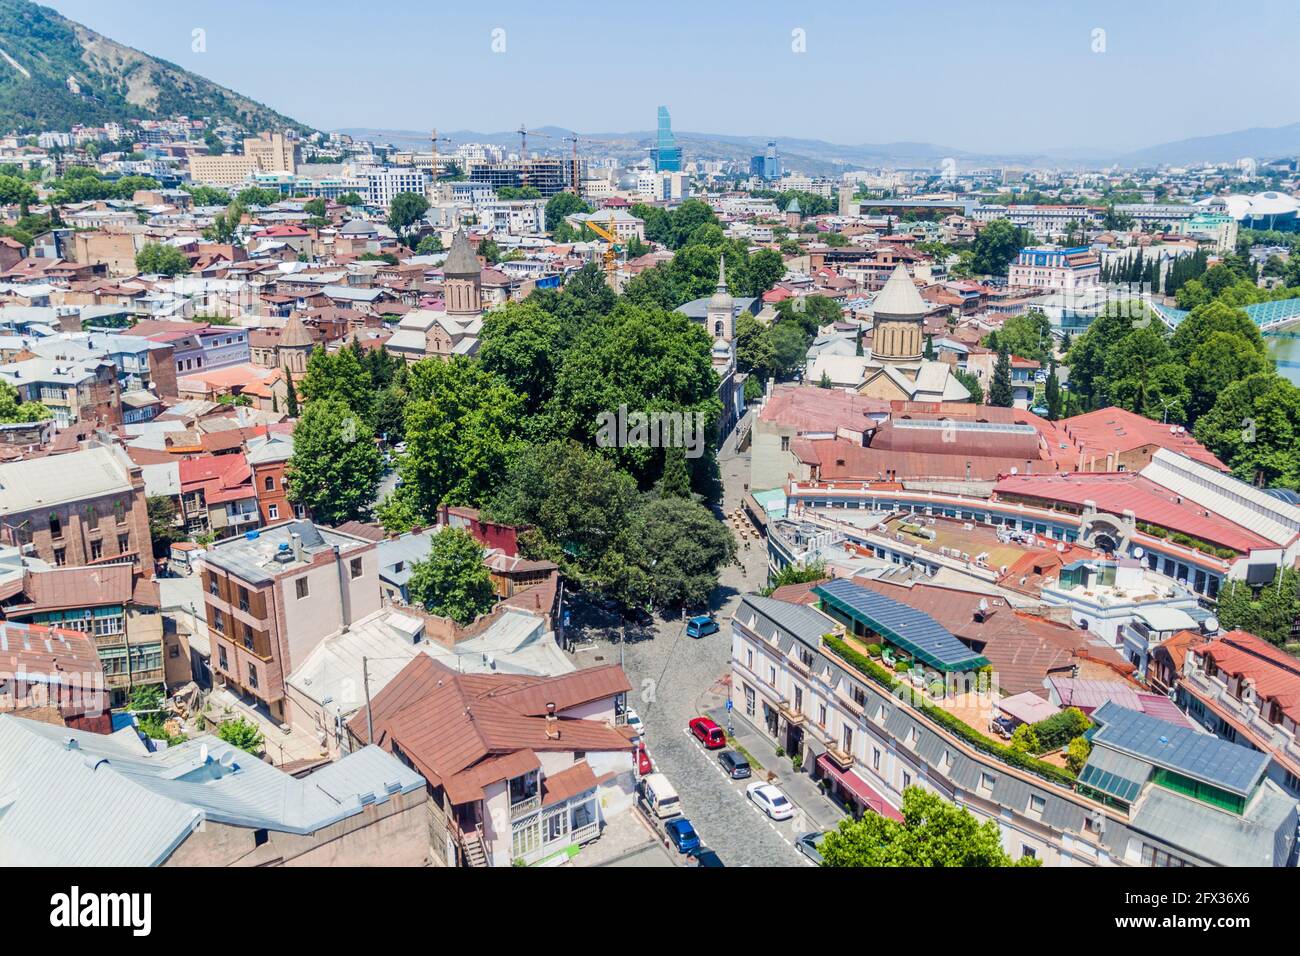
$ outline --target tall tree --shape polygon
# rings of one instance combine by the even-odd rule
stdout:
[[[483,562],[485,549],[464,529],[449,527],[433,535],[428,556],[412,565],[408,588],[412,600],[434,614],[452,619],[462,625],[470,624],[479,616],[491,610],[496,601],[488,568]]]
[[[988,403],[993,406],[1002,407],[1012,407],[1014,403],[1014,393],[1012,385],[1010,353],[1007,348],[1003,347],[998,350],[998,357],[994,370],[988,394]]]
[[[294,452],[287,465],[287,481],[290,500],[307,508],[315,519],[331,526],[349,520],[367,520],[371,514],[377,487],[382,474],[382,462],[370,425],[343,403],[333,399],[323,399],[309,404],[294,429]]]

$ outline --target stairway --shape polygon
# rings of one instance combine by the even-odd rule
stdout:
[[[485,867],[489,865],[480,835],[474,834],[465,834],[462,843],[465,863],[471,867]]]

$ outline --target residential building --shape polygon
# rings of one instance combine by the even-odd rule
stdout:
[[[251,471],[251,476],[262,523],[269,525],[292,516],[300,518],[308,517],[302,506],[294,506],[289,500],[285,474],[287,464],[293,453],[293,435],[275,432],[263,437],[251,438],[247,443],[246,461]]]
[[[426,866],[430,850],[424,779],[378,748],[369,747],[297,778],[207,733],[162,750],[150,752],[131,727],[113,734],[88,733],[0,714],[0,776],[8,786],[5,812],[0,815],[0,865],[76,867],[357,866]],[[114,808],[110,825],[105,824],[106,808]]]
[[[319,643],[380,608],[376,543],[320,527],[305,520],[295,520],[219,541],[208,547],[196,564],[202,580],[207,624],[212,643],[214,680],[252,699],[278,723],[290,722],[285,703],[285,678]]]
[[[0,587],[0,616],[9,621],[84,634],[97,654],[111,706],[122,707],[135,687],[164,684],[164,654],[172,652],[164,648],[164,630],[156,581],[138,576],[129,564],[113,564],[96,567],[73,567],[25,570],[17,591]]]
[[[91,636],[77,630],[46,627],[0,619],[0,660],[6,676],[0,683],[0,712],[62,727],[72,727],[105,734],[111,730],[110,700],[106,691],[102,666]]]
[[[141,467],[133,463],[120,445],[94,444],[80,451],[0,464],[0,542],[19,547],[23,554],[33,555],[56,567],[123,563],[136,566],[145,577],[152,576],[151,543],[145,500],[145,485]]]
[[[1088,246],[1064,248],[1055,245],[1023,248],[1015,261],[1010,264],[1008,272],[1008,284],[1012,287],[1055,291],[1067,293],[1097,285],[1100,278],[1100,259]]]
[[[429,823],[434,861],[443,865],[509,866],[516,861],[535,863],[597,838],[607,818],[632,806],[635,788],[631,738],[622,728],[630,684],[620,667],[606,664],[547,679],[499,674],[461,674],[423,654],[416,656],[347,725],[357,747],[374,742],[427,780],[431,809]]]

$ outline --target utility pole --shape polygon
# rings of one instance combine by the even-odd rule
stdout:
[[[370,745],[374,743],[373,734],[373,719],[370,694],[368,680],[368,657],[363,656],[363,683],[366,703],[367,725],[367,741]]]

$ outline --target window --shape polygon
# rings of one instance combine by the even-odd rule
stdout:
[[[1142,865],[1150,867],[1164,867],[1181,868],[1189,865],[1186,861],[1163,850],[1144,844],[1142,851]]]
[[[255,846],[261,846],[267,843],[269,838],[268,830],[264,828],[261,828],[254,831],[254,840]]]
[[[229,669],[227,653],[225,647],[221,645],[218,645],[218,665],[221,670],[226,671]]]
[[[54,559],[54,563],[56,567],[62,567],[66,565],[66,553],[64,548],[56,548],[53,553]]]
[[[256,689],[258,686],[258,679],[257,670],[255,665],[250,664],[248,668],[248,686],[252,689]]]
[[[50,533],[52,538],[57,539],[62,537],[62,528],[60,516],[56,513],[51,512],[48,518]]]
[[[171,644],[168,649],[168,654],[169,658],[174,659],[179,658],[180,654],[180,647],[176,644]]]
[[[845,725],[842,735],[843,751],[846,753],[852,753],[852,748],[853,732],[851,727]]]
[[[103,545],[102,540],[94,540],[91,542],[90,553],[91,560],[98,560],[102,558],[103,554]]]
[[[794,713],[802,713],[803,691],[801,687],[796,687],[794,693]]]
[[[753,653],[752,649],[746,649],[746,666],[748,670],[753,671]]]
[[[254,637],[253,632],[250,626],[244,623],[243,628],[243,643],[245,648],[249,650],[254,650]]]
[[[358,557],[359,558],[353,558],[350,562],[350,575],[352,579],[356,579],[362,576],[363,572],[363,563],[362,558]]]
[[[745,708],[746,716],[751,717],[755,716],[756,701],[756,697],[754,689],[747,685],[743,685],[744,690]]]
[[[295,580],[295,586],[296,598],[300,600],[309,596],[309,586],[307,578],[304,576]]]
[[[982,772],[980,778],[979,785],[979,789],[991,792],[996,781],[996,777],[992,774],[987,772]]]
[[[269,475],[265,478],[264,485],[266,491],[275,491],[274,476]]]
[[[131,551],[129,534],[119,534],[117,540],[119,554],[125,554]]]
[[[243,585],[238,587],[238,605],[241,611],[248,612],[250,608],[249,603],[249,593]]]
[[[902,789],[906,789],[911,786],[912,778],[909,772],[904,771],[902,774]]]
[[[881,756],[881,751],[877,748],[873,748],[872,768],[877,772],[880,770]]]
[[[213,575],[209,574],[209,585],[208,587],[209,593],[215,596],[219,596],[220,592],[218,579]]]
[[[1021,857],[1024,858],[1032,859],[1036,858],[1036,850],[1028,845],[1022,844],[1021,853]]]
[[[277,520],[279,515],[278,506],[275,502],[268,505],[268,515],[270,520]]]
[[[213,629],[224,634],[225,630],[223,616],[221,611],[214,609],[213,608],[211,621]]]
[[[769,679],[768,681],[770,685],[775,686],[776,680],[776,669],[774,665],[769,665]]]

